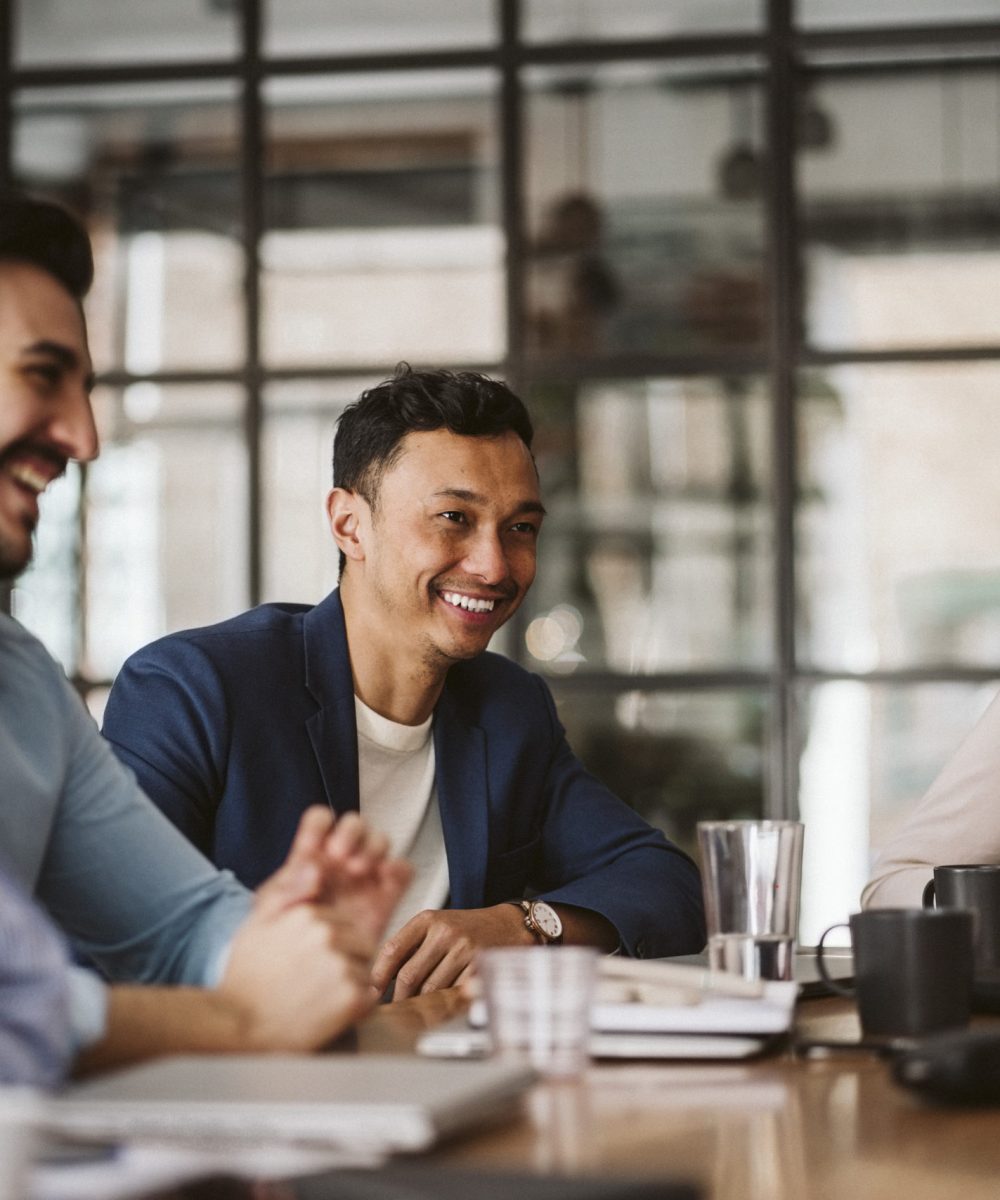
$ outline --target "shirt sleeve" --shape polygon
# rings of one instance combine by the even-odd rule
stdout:
[[[6,873],[0,870],[0,1083],[52,1087],[64,1076],[75,1049],[71,1018],[68,953],[61,937],[42,912]]]
[[[117,760],[74,692],[63,678],[63,709],[67,756],[62,791],[36,887],[37,894],[80,951],[110,979],[144,983],[215,984],[232,935],[250,910],[251,896],[229,873],[216,870],[171,824],[142,793],[132,773]]]
[[[71,1032],[74,1050],[78,1052],[101,1039],[107,1031],[108,991],[107,987],[94,972],[78,966],[71,966],[69,972],[69,1004]]]
[[[931,878],[934,866],[949,863],[1000,863],[1000,806],[997,799],[1000,786],[1000,699],[998,695],[927,792],[879,853],[861,899],[863,907],[920,907],[924,887]]]

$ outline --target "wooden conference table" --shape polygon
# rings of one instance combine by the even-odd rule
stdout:
[[[931,1108],[891,1082],[886,1062],[864,1052],[839,1052],[824,1058],[797,1058],[790,1051],[743,1064],[596,1063],[580,1083],[537,1086],[528,1099],[524,1117],[439,1147],[429,1158],[449,1166],[498,1171],[683,1177],[700,1183],[708,1200],[944,1200],[993,1200],[1000,1195],[1000,1108],[979,1110]],[[356,1045],[359,1053],[412,1053],[418,1033],[461,1010],[464,1001],[454,992],[445,992],[380,1008],[359,1028]],[[859,1034],[852,1004],[839,998],[801,1001],[796,1026],[804,1037],[850,1039]]]

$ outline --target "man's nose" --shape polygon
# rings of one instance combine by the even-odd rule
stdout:
[[[502,540],[495,531],[484,531],[478,533],[469,549],[464,566],[469,573],[488,583],[495,583],[504,580],[510,572]]]
[[[92,461],[99,454],[99,440],[89,391],[81,384],[74,384],[68,386],[62,401],[53,416],[49,430],[50,435],[57,443],[64,454],[68,457],[81,462]]]

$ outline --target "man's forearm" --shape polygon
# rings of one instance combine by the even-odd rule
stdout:
[[[156,1056],[178,1053],[223,1053],[254,1050],[252,1026],[248,1014],[234,1001],[217,991],[182,987],[115,986],[109,989],[106,1034],[80,1053],[74,1067],[74,1074],[82,1074],[122,1066]]]
[[[620,944],[619,936],[615,928],[609,920],[597,912],[581,907],[559,903],[551,905],[559,915],[563,926],[563,939],[564,944],[593,946],[605,953],[611,953],[618,949]]]

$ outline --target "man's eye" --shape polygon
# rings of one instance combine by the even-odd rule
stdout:
[[[465,523],[466,519],[464,513],[454,510],[449,510],[440,514],[445,520],[459,524]]]
[[[46,385],[51,387],[57,385],[61,377],[61,368],[55,365],[41,364],[35,364],[27,367],[28,373],[40,380]]]
[[[532,536],[536,536],[538,532],[538,526],[531,522],[518,522],[511,527],[513,533],[526,534]]]

